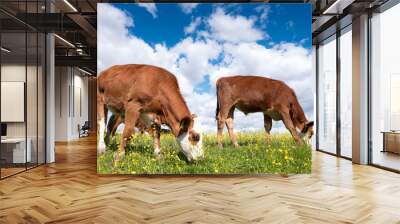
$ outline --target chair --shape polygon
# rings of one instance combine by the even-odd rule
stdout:
[[[79,124],[78,125],[79,138],[83,137],[87,137],[89,135],[90,125],[89,121],[85,121],[85,122],[82,126],[81,128]]]

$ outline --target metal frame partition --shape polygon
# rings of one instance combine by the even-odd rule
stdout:
[[[368,113],[368,165],[379,168],[385,170],[397,173],[400,173],[400,170],[395,169],[385,166],[374,163],[373,158],[373,148],[372,117],[372,96],[373,92],[372,83],[372,57],[373,53],[372,40],[373,42],[372,33],[372,23],[373,13],[382,13],[398,4],[400,4],[400,0],[388,0],[383,4],[376,8],[368,10],[368,19],[367,23],[368,23],[367,27],[368,27],[367,33],[368,49],[367,59],[368,67],[367,72],[368,72],[367,76],[368,82],[368,102],[367,100]]]
[[[315,39],[314,43],[316,51],[316,106],[317,106],[316,113],[316,118],[318,122],[321,117],[319,111],[320,97],[319,92],[320,88],[319,84],[320,80],[320,76],[319,72],[320,68],[320,55],[319,51],[321,43],[336,34],[335,42],[336,40],[336,117],[336,153],[329,152],[321,148],[319,140],[320,136],[320,131],[319,122],[316,123],[316,150],[325,153],[345,159],[352,160],[351,158],[342,155],[341,151],[341,133],[342,129],[341,125],[340,106],[341,99],[340,92],[341,73],[340,42],[340,38],[343,34],[341,30],[345,30],[348,26],[352,25],[352,16],[351,14],[338,18],[337,22],[320,33]],[[368,165],[372,166],[393,172],[400,173],[400,170],[395,169],[377,164],[374,164],[373,157],[372,124],[372,95],[374,90],[372,88],[372,57],[373,53],[372,42],[372,23],[373,13],[381,13],[400,3],[400,0],[389,0],[375,8],[367,9],[363,12],[368,14],[367,35],[368,48],[367,59],[367,71],[368,93],[367,98],[368,106],[368,125],[367,123],[368,131]]]
[[[47,163],[47,155],[46,150],[47,146],[47,142],[46,138],[47,134],[47,125],[46,120],[47,116],[46,112],[47,80],[47,39],[46,37],[47,33],[40,31],[15,17],[0,5],[0,12],[8,16],[12,19],[21,24],[25,29],[12,32],[8,32],[0,29],[0,47],[5,44],[2,42],[3,34],[8,33],[21,33],[24,37],[24,54],[25,52],[24,65],[25,78],[24,85],[24,114],[25,162],[24,169],[5,176],[3,170],[3,166],[0,166],[0,180],[7,178],[26,171]],[[36,108],[36,118],[34,114],[36,121],[32,121],[32,125],[37,125],[32,127],[36,130],[35,136],[32,136],[32,141],[36,141],[36,161],[33,163],[29,163],[27,150],[28,146],[28,111],[27,107],[28,95],[28,64],[33,62],[33,66],[36,67],[35,71],[30,75],[35,74],[36,86],[33,86],[35,92]],[[28,62],[28,34],[32,34],[32,37],[36,38],[33,44],[35,49],[33,53],[36,59]],[[26,1],[20,1],[25,4],[25,20],[28,12],[27,7],[28,3],[36,3],[36,11],[39,12],[39,2],[43,3],[45,1]],[[42,140],[40,148],[43,158],[39,159],[39,121],[42,122]],[[41,96],[39,96],[39,64],[42,67],[41,74],[42,89]],[[4,59],[1,52],[0,57],[0,83],[2,80],[2,70]],[[39,97],[42,102],[42,114],[39,114]],[[4,165],[1,162],[2,145],[0,143],[0,165]],[[40,44],[39,40],[43,46],[39,54],[39,48]],[[43,59],[42,64],[40,64],[39,55]],[[4,25],[0,22],[0,28]],[[1,90],[0,92],[0,102],[1,100]],[[0,124],[1,120],[1,114],[0,117]]]
[[[341,110],[340,106],[341,102],[340,92],[341,70],[340,61],[341,63],[340,52],[340,38],[343,33],[341,32],[350,26],[351,26],[351,16],[347,16],[340,20],[335,24],[326,30],[326,32],[322,32],[316,44],[316,108],[316,118],[317,120],[316,125],[317,129],[316,134],[316,150],[324,153],[342,158],[349,160],[353,160],[350,158],[342,155],[341,150],[341,115],[340,117]],[[319,92],[320,88],[319,83],[320,79],[319,68],[320,53],[319,55],[320,44],[330,38],[335,35],[336,47],[336,103],[336,152],[334,153],[325,150],[320,148],[319,139],[320,135],[319,118],[320,120],[319,109],[320,97]]]

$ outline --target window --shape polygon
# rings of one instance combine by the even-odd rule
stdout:
[[[336,37],[335,35],[319,45],[318,52],[318,115],[319,116],[318,123],[318,146],[320,150],[332,153],[336,153],[336,74],[337,76],[336,67]]]
[[[340,145],[340,154],[345,157],[352,158],[352,38],[351,25],[341,31],[340,42]]]
[[[371,122],[371,134],[372,146],[371,159],[373,164],[397,170],[400,170],[400,105],[399,101],[400,93],[400,65],[399,61],[400,43],[400,33],[397,27],[400,20],[400,3],[379,14],[375,14],[371,19],[371,96],[370,100],[371,108],[370,114]]]
[[[1,49],[0,66],[0,87],[1,93],[0,104],[2,135],[0,147],[0,178],[4,178],[11,175],[18,173],[45,163],[45,60],[46,56],[45,51],[45,36],[44,34],[7,14],[0,12],[0,16],[3,20],[0,23],[0,45]],[[21,15],[26,12],[31,13],[40,13],[42,9],[43,1],[25,2],[8,1],[0,3],[0,7],[5,6],[9,6],[17,11]]]

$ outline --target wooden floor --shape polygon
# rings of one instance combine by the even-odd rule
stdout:
[[[318,152],[313,154],[313,175],[297,175],[286,178],[272,175],[261,176],[187,177],[145,177],[123,176],[100,176],[96,174],[96,151],[94,138],[86,138],[85,140],[64,144],[58,144],[56,152],[57,163],[40,167],[0,181],[0,223],[176,223],[354,223],[400,223],[400,175],[372,167],[353,165],[348,161]]]
[[[400,155],[398,154],[393,153],[389,152],[382,152],[378,150],[375,150],[373,156],[373,160],[374,164],[380,165],[382,166],[391,168],[396,170],[400,170]]]

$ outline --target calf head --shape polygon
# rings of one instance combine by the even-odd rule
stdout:
[[[202,145],[202,133],[200,119],[195,115],[193,115],[189,118],[181,120],[181,131],[177,139],[178,143],[180,146],[182,151],[186,157],[189,162],[200,159],[204,157],[204,153]]]
[[[304,127],[301,132],[300,135],[302,139],[305,143],[310,145],[311,144],[311,140],[314,133],[314,123],[313,121],[309,121],[304,124]]]

